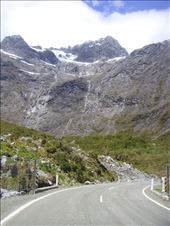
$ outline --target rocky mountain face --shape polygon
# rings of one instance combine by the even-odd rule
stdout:
[[[80,45],[76,45],[71,48],[64,48],[60,50],[64,50],[66,52],[70,52],[78,57],[75,58],[76,61],[85,62],[94,62],[98,60],[105,60],[113,58],[118,57],[128,56],[128,52],[122,47],[120,45],[117,40],[109,36],[105,37],[107,38],[102,38],[96,41],[89,41],[84,43]]]
[[[12,53],[18,55],[23,58],[28,59],[38,59],[46,61],[46,62],[54,64],[58,62],[58,60],[54,54],[54,53],[49,50],[45,50],[41,52],[41,51],[38,52],[32,48],[24,41],[22,37],[18,35],[13,35],[15,36],[9,36],[4,39],[1,44],[1,47],[4,51]]]
[[[170,94],[169,90],[170,86],[170,41],[168,40],[161,43],[155,43],[134,51],[129,56],[124,48],[121,47],[117,41],[110,37],[93,42],[87,42],[83,44],[68,48],[56,49],[58,48],[43,49],[40,47],[31,47],[19,36],[11,36],[4,39],[1,44],[1,117],[5,120],[21,124],[25,126],[42,130],[53,134],[57,136],[102,133],[108,134],[130,129],[139,132],[147,131],[159,135],[167,132],[170,128]]]

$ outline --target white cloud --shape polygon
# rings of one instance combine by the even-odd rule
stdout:
[[[81,1],[27,1],[29,2],[21,1],[1,1],[1,19],[1,31],[2,37],[15,34],[20,34],[29,44],[34,45],[40,44],[44,47],[58,47],[78,44],[88,40],[93,40],[110,35],[117,39],[123,47],[124,47],[130,52],[135,49],[151,43],[161,41],[170,38],[169,29],[169,18],[170,10],[154,11],[155,10],[145,11],[141,11],[124,14],[114,13],[106,17],[98,12],[95,11],[91,8]]]
[[[141,11],[130,13],[128,13],[124,15],[118,14],[120,13],[114,13],[107,18],[106,26],[111,35],[114,34],[115,37],[118,37],[118,39],[122,45],[126,47],[129,52],[133,50],[141,47],[148,44],[165,40],[170,38],[170,29],[169,31],[170,19],[169,21],[170,10],[166,10],[160,11],[151,10],[149,11]]]

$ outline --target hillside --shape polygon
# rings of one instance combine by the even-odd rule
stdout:
[[[148,132],[158,136],[165,134],[170,131],[170,94],[169,90],[170,84],[170,73],[169,69],[170,61],[170,41],[166,40],[163,42],[151,44],[134,51],[129,56],[124,48],[119,45],[118,41],[110,37],[108,37],[91,42],[86,42],[71,48],[54,49],[56,48],[45,49],[38,47],[31,47],[19,36],[11,36],[6,38],[2,41],[1,50],[1,116],[3,120],[8,121],[46,132],[58,137],[69,135],[110,134],[131,130],[138,133]]]
[[[114,159],[119,164],[125,162],[144,172],[161,176],[165,175],[165,166],[168,162],[170,155],[170,134],[167,134],[155,140],[152,139],[146,134],[138,136],[129,131],[115,135],[99,136],[86,136],[64,137],[61,139],[57,139],[50,135],[31,129],[26,128],[13,124],[1,121],[1,176],[1,188],[18,189],[18,186],[27,186],[27,189],[31,189],[33,185],[33,160],[37,159],[37,169],[39,174],[38,181],[38,186],[40,187],[50,185],[55,183],[55,175],[59,174],[59,185],[73,185],[79,183],[83,183],[86,181],[90,181],[94,183],[107,182],[117,180],[117,174],[114,172],[110,172],[105,169],[99,160],[103,156],[108,156]],[[23,185],[23,178],[26,180],[25,185]],[[30,176],[28,181],[28,171]]]
[[[138,169],[145,172],[150,174],[154,174],[158,176],[162,176],[165,175],[165,167],[170,161],[170,132],[156,139],[155,139],[146,133],[140,134],[136,134],[131,131],[126,132],[121,132],[115,135],[100,135],[88,136],[66,137],[62,139],[68,143],[74,140],[75,146],[79,147],[87,153],[95,157],[102,155],[110,156],[119,162],[126,162],[131,164]]]
[[[1,172],[2,174],[1,187],[13,188],[18,189],[19,180],[28,176],[26,171],[30,171],[30,181],[33,180],[33,172],[34,162],[33,160],[37,159],[37,169],[39,173],[39,179],[38,183],[39,187],[52,185],[47,182],[50,181],[55,184],[55,175],[58,174],[59,176],[59,181],[60,185],[71,185],[79,183],[83,183],[88,180],[89,181],[112,181],[116,179],[116,176],[110,173],[100,165],[97,159],[85,152],[81,149],[74,147],[74,144],[68,143],[64,141],[57,139],[50,135],[31,129],[26,128],[2,121],[1,122]]]

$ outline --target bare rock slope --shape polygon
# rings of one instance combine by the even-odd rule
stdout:
[[[48,132],[58,136],[100,133],[106,134],[124,130],[132,129],[135,131],[148,131],[152,133],[161,134],[166,133],[170,128],[170,94],[169,90],[170,86],[170,41],[168,40],[161,43],[155,43],[134,51],[129,55],[121,46],[118,50],[118,43],[115,48],[116,55],[107,53],[107,46],[112,49],[117,42],[107,38],[88,44],[88,48],[86,43],[81,46],[68,49],[62,49],[66,60],[61,60],[61,54],[57,55],[56,51],[62,52],[61,50],[47,49],[46,50],[30,47],[21,37],[15,36],[5,38],[2,42],[1,57],[1,114],[3,119]],[[89,56],[84,55],[83,49],[92,49]],[[70,61],[69,54],[75,54],[75,59]],[[100,47],[99,55],[95,55]]]
[[[138,170],[138,169],[135,168],[130,164],[123,162],[125,163],[121,163],[115,160],[114,160],[109,156],[99,156],[98,159],[99,162],[110,172],[116,173],[118,178],[118,181],[121,182],[139,181],[146,181],[151,179],[151,177],[150,175]]]

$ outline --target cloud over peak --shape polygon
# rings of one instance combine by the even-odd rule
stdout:
[[[1,31],[2,38],[7,35],[20,34],[29,44],[34,45],[40,44],[45,47],[58,47],[78,44],[88,40],[93,40],[110,35],[119,41],[121,45],[125,47],[130,52],[135,49],[154,42],[162,41],[169,38],[169,17],[170,11],[169,9],[155,10],[145,10],[122,13],[108,11],[112,8],[105,8],[108,13],[107,15],[99,11],[101,5],[101,1],[92,1],[99,10],[96,10],[88,5],[87,2],[77,1],[12,1],[8,2],[2,1],[1,6],[2,17],[1,24]],[[111,1],[113,7],[117,7],[122,9],[126,7],[126,1]]]

